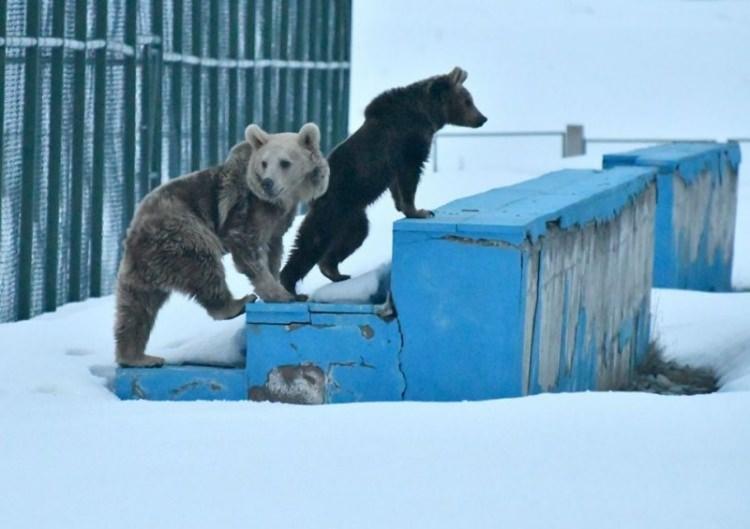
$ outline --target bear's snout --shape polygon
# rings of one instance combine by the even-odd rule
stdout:
[[[270,178],[262,178],[260,183],[263,190],[267,195],[272,196],[274,195],[274,181]]]
[[[480,113],[479,113],[478,117],[475,121],[473,125],[474,128],[478,128],[485,124],[487,120],[487,117]]]

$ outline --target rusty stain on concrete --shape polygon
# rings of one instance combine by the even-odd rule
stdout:
[[[366,324],[362,325],[359,325],[360,330],[362,335],[365,339],[369,340],[373,338],[375,334],[373,329],[370,325]]]
[[[268,373],[265,383],[261,386],[253,386],[248,393],[248,397],[254,401],[265,401],[295,404],[323,404],[326,399],[326,377],[324,373],[318,366],[311,364],[300,364],[296,365],[284,365],[275,367]]]

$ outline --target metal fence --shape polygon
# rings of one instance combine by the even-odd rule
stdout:
[[[23,319],[66,303],[112,292],[124,233],[138,200],[164,179],[221,161],[249,123],[256,122],[269,131],[295,130],[306,121],[318,122],[326,150],[346,135],[348,109],[351,0],[0,0],[0,181],[0,321]]]

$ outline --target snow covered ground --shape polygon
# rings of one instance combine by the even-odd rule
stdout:
[[[112,369],[112,297],[69,305],[29,321],[0,326],[0,528],[104,527],[502,527],[749,527],[750,515],[750,292],[719,294],[659,290],[654,293],[654,333],[670,358],[716,369],[721,376],[721,392],[706,396],[670,397],[632,393],[561,394],[473,403],[402,403],[304,407],[251,403],[167,403],[119,402],[105,387],[105,377]],[[489,121],[486,130],[561,129],[567,122],[582,122],[590,135],[627,136],[731,137],[750,134],[750,3],[670,1],[462,2],[355,0],[351,128],[358,125],[364,105],[381,90],[461,65],[469,71],[468,85]],[[417,196],[420,207],[435,207],[455,198],[565,167],[599,167],[601,152],[623,150],[624,146],[606,146],[580,158],[561,160],[556,140],[488,140],[446,140],[440,147],[440,172],[427,171]],[[242,321],[212,322],[196,304],[175,296],[160,314],[148,349],[176,362],[197,356],[233,363],[242,348]],[[341,267],[348,273],[364,273],[390,257],[390,222],[399,217],[386,196],[371,208],[372,233],[361,250]],[[735,254],[735,286],[750,288],[750,152],[745,144]],[[250,288],[245,278],[231,274],[232,289],[239,295]],[[307,293],[325,283],[316,271],[303,283]]]

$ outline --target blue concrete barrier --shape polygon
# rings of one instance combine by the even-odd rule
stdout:
[[[252,304],[247,307],[247,379],[250,399],[300,403],[328,403],[401,400],[405,382],[399,364],[402,338],[397,320],[377,316],[377,305],[355,305],[293,303],[289,304]]]
[[[731,282],[737,195],[738,168],[740,161],[740,151],[737,142],[724,143],[681,143],[664,145],[604,156],[603,164],[605,168],[626,165],[654,167],[658,170],[657,210],[655,232],[654,286],[658,287],[716,291],[731,291]]]
[[[247,358],[244,368],[166,367],[159,369],[119,369],[114,386],[120,398],[170,399],[219,398],[304,403],[403,400],[471,400],[525,395],[538,392],[612,388],[626,381],[648,348],[650,291],[653,265],[653,226],[656,209],[655,169],[644,167],[619,167],[603,171],[559,171],[524,183],[457,200],[436,210],[435,218],[424,220],[403,219],[394,224],[392,278],[393,314],[389,306],[300,303],[284,304],[252,304],[247,306]]]
[[[166,366],[162,368],[117,368],[113,388],[116,395],[122,399],[168,400],[173,401],[213,400],[242,400],[247,398],[247,388],[243,369],[206,366]]]
[[[655,206],[654,170],[643,168],[618,168],[607,171],[570,170],[552,173],[536,179],[456,201],[438,209],[434,218],[426,221],[400,220],[394,226],[392,291],[404,337],[401,361],[406,380],[406,400],[461,400],[518,396],[545,391],[577,390],[615,387],[629,378],[635,362],[645,354],[648,346],[654,210]]]

